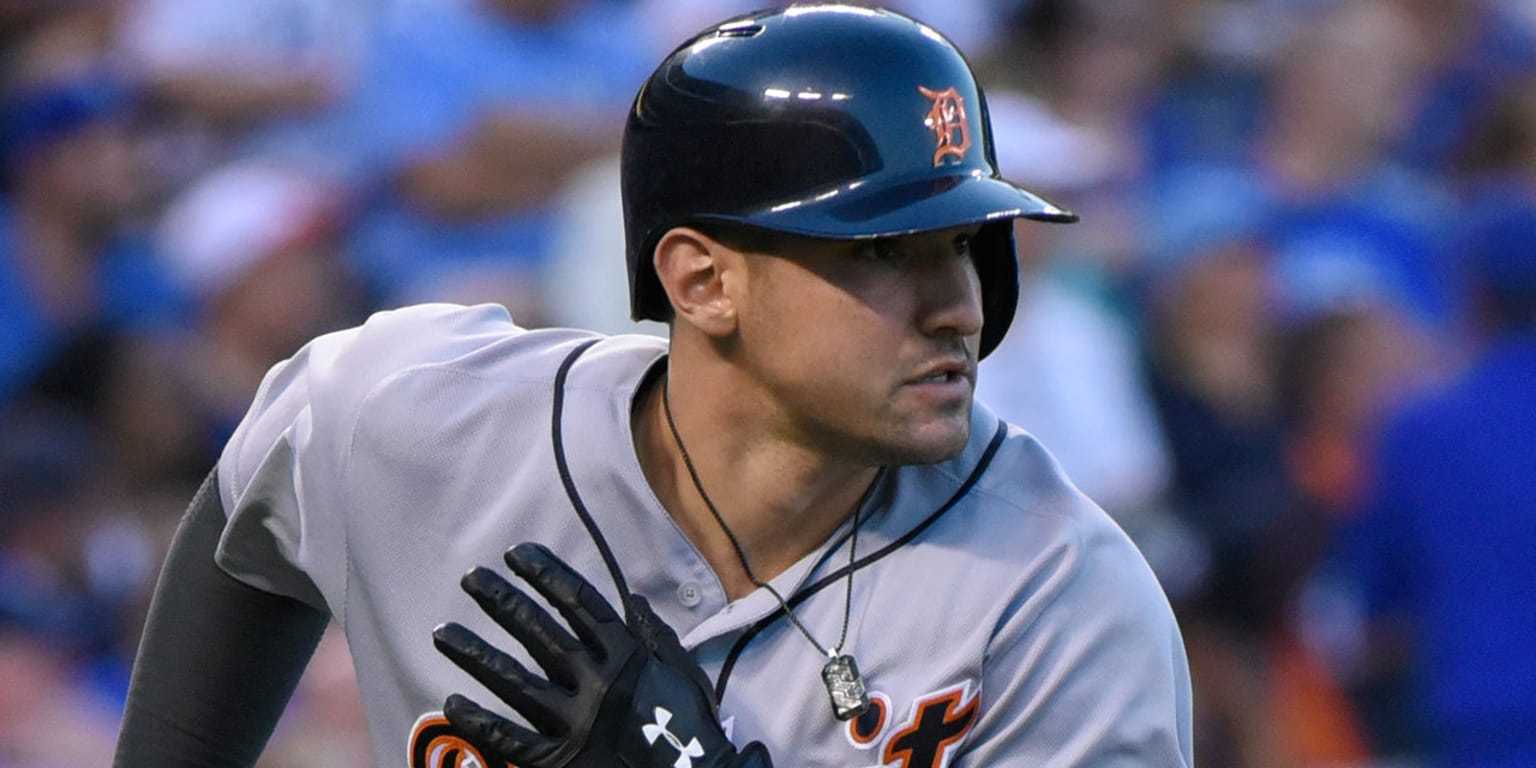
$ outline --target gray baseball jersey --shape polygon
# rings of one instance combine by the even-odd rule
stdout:
[[[530,661],[457,587],[459,576],[478,563],[506,572],[500,555],[518,541],[541,541],[584,574],[617,606],[619,594],[597,543],[605,540],[624,579],[674,627],[722,692],[721,717],[737,743],[761,739],[784,767],[1191,766],[1191,703],[1186,657],[1169,605],[1141,555],[1112,521],[1072,486],[1036,440],[976,406],[968,447],[952,461],[886,470],[866,499],[858,536],[846,646],[865,676],[873,706],[846,723],[834,718],[820,672],[826,660],[786,621],[766,589],[730,603],[710,567],[657,500],[642,474],[631,435],[630,409],[645,376],[665,359],[665,341],[645,336],[603,336],[571,330],[522,330],[497,306],[424,305],[376,315],[359,327],[320,337],[272,370],[221,459],[218,486],[229,518],[216,555],[221,568],[252,586],[330,610],[344,627],[354,658],[378,765],[471,766],[473,755],[448,733],[438,712],[447,693],[461,692],[494,707],[495,699],[433,649],[431,630],[442,621],[456,620]],[[821,644],[835,645],[843,623],[849,525],[772,582]]]

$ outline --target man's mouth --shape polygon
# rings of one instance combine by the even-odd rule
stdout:
[[[974,381],[973,373],[974,369],[962,360],[951,360],[935,364],[908,382],[912,384],[950,384],[962,381]]]
[[[961,373],[957,371],[940,370],[917,379],[917,383],[945,383],[953,381],[961,377]]]

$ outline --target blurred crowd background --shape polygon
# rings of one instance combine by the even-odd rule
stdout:
[[[1010,338],[982,367],[980,396],[1004,417],[1040,435],[1078,483],[1130,531],[1164,582],[1180,618],[1194,669],[1200,766],[1536,766],[1536,5],[1526,0],[893,0],[961,44],[987,87],[1002,171],[1083,215],[1076,227],[1019,226],[1024,295]],[[0,767],[108,765],[140,624],[171,530],[268,368],[314,334],[356,323],[373,310],[418,301],[503,302],[521,323],[629,331],[615,153],[628,102],[652,66],[690,31],[760,3],[733,0],[0,0]],[[268,768],[366,765],[368,752],[345,642],[325,640],[263,762]]]

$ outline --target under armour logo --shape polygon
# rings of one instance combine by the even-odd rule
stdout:
[[[656,723],[641,726],[648,744],[654,744],[658,738],[665,738],[670,745],[679,752],[679,757],[673,764],[674,768],[691,768],[693,759],[704,756],[704,749],[696,738],[691,738],[685,746],[681,739],[666,728],[673,716],[671,712],[661,706],[654,709]]]

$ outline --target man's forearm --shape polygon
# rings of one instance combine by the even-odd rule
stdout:
[[[203,483],[178,528],[158,582],[138,651],[114,765],[120,768],[187,766],[251,766],[256,762],[328,622],[329,615],[294,599],[257,590],[232,578],[217,567],[213,557],[225,519],[213,474]]]

